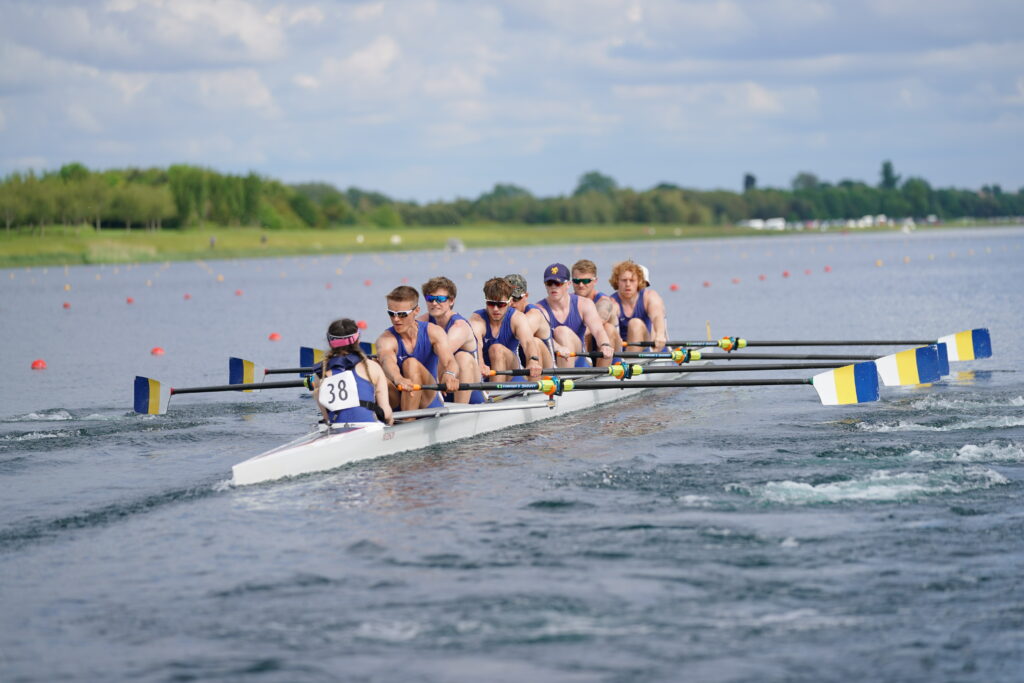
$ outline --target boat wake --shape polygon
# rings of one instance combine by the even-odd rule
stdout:
[[[962,430],[1009,428],[1024,426],[1024,416],[987,416],[970,419],[955,419],[945,424],[931,424],[914,422],[910,420],[906,420],[875,422],[864,421],[855,423],[856,429],[867,432],[885,433],[890,432],[946,432]]]
[[[976,465],[967,465],[928,472],[892,472],[888,470],[875,470],[863,477],[817,484],[789,480],[768,482],[756,485],[733,483],[725,485],[727,491],[750,496],[762,502],[789,505],[807,505],[840,503],[850,501],[866,501],[885,502],[915,500],[922,497],[987,489],[1009,483],[1008,479],[996,471]]]

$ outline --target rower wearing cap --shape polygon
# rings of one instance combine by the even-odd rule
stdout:
[[[480,343],[467,319],[454,311],[454,304],[457,294],[456,284],[445,276],[431,278],[421,286],[428,313],[418,319],[441,326],[448,337],[448,345],[458,365],[458,379],[464,383],[476,383],[481,381],[481,368],[478,351]],[[456,391],[451,399],[456,403],[483,404],[485,397],[482,391]]]
[[[311,388],[317,395],[319,408],[326,424],[372,423],[379,420],[388,424],[393,424],[392,410],[389,403],[387,382],[381,367],[376,361],[367,358],[358,343],[360,335],[356,322],[347,318],[332,321],[327,331],[327,341],[330,349],[314,372]]]
[[[596,263],[587,259],[581,259],[571,266],[571,280],[574,292],[577,296],[593,301],[614,350],[621,348],[621,340],[618,330],[618,322],[619,308],[618,304],[610,295],[597,291],[597,284],[598,280]],[[592,349],[596,344],[591,334],[586,333],[586,349]]]
[[[542,366],[539,353],[540,341],[536,339],[526,316],[511,306],[513,286],[503,278],[490,278],[484,285],[485,308],[476,311],[470,318],[470,323],[478,337],[482,338],[483,361],[490,366],[485,368],[485,374],[490,370],[497,372],[496,381],[506,381],[508,376],[501,377],[501,371],[514,369],[519,366],[517,351],[520,346],[526,350],[527,358],[526,366],[529,370],[531,379],[539,379]]]
[[[610,366],[613,355],[613,348],[593,301],[568,292],[568,284],[570,277],[569,269],[563,264],[557,262],[547,267],[543,274],[547,297],[537,304],[545,310],[553,330],[554,346],[559,367],[570,367],[574,365],[572,355],[583,353],[585,333],[589,332],[597,342],[597,347],[602,353],[596,364],[600,366]]]
[[[512,306],[520,312],[526,315],[535,336],[541,343],[539,348],[541,360],[543,367],[552,367],[554,363],[552,331],[547,316],[541,308],[529,302],[529,295],[525,278],[516,272],[505,276],[505,280],[512,285]],[[524,350],[521,346],[519,352],[520,360],[525,363],[526,357]]]
[[[448,390],[453,392],[459,388],[458,366],[449,348],[448,339],[443,329],[436,324],[417,320],[419,293],[415,288],[403,285],[395,288],[386,297],[388,314],[393,325],[378,337],[376,344],[379,361],[391,386],[389,392],[391,405],[404,410],[442,406],[441,397],[434,391],[398,391],[397,386],[423,385],[436,383],[444,384]],[[439,364],[444,370],[437,376]]]
[[[620,308],[618,323],[620,336],[625,341],[627,350],[642,350],[636,343],[641,341],[654,342],[653,346],[655,350],[663,349],[667,340],[667,333],[664,302],[659,294],[650,287],[649,277],[644,267],[630,260],[614,264],[609,282],[617,291],[611,295]]]

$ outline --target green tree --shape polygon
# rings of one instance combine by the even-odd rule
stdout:
[[[818,189],[819,185],[819,179],[815,174],[808,172],[799,172],[793,179],[791,183],[792,189],[795,191],[813,191]]]
[[[900,191],[909,208],[910,216],[923,217],[934,212],[933,205],[933,194],[932,189],[928,182],[923,179],[912,177],[905,181],[901,187]]]
[[[895,174],[893,165],[891,161],[887,160],[883,162],[881,170],[881,178],[879,187],[884,190],[896,190],[901,176]]]
[[[756,189],[756,176],[750,173],[745,173],[743,180],[743,191],[748,192]]]
[[[576,189],[574,191],[574,196],[579,196],[588,192],[596,192],[611,195],[617,188],[617,184],[610,176],[604,175],[597,171],[591,171],[580,176]]]

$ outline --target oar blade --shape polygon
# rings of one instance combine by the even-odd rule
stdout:
[[[229,358],[229,384],[250,384],[263,382],[266,374],[265,368],[250,361],[235,357]],[[255,390],[244,390],[247,392]]]
[[[936,347],[937,351],[939,370],[938,370],[941,377],[949,376],[950,372],[950,368],[948,354],[948,348],[947,344],[938,341],[934,346]]]
[[[812,383],[823,405],[846,405],[877,401],[879,397],[878,371],[874,362],[868,361],[839,368],[815,375],[812,379]]]
[[[299,358],[299,363],[300,367],[310,367],[320,363],[326,355],[326,352],[322,350],[310,347],[300,347]]]
[[[359,345],[364,354],[368,356],[377,356],[377,351],[375,343],[367,342],[359,342]]]
[[[940,367],[937,347],[933,345],[909,349],[876,359],[875,363],[882,378],[883,383],[887,386],[905,386],[916,385],[938,381],[940,377]]]
[[[985,327],[976,329],[963,331],[958,333],[942,337],[937,341],[948,345],[948,361],[965,361],[992,357],[992,350],[989,330]]]
[[[163,386],[159,381],[137,375],[134,382],[134,411],[141,414],[165,414],[169,403],[170,395],[170,387]]]

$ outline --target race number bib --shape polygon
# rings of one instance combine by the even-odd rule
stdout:
[[[355,375],[353,371],[349,370],[326,378],[320,383],[318,395],[318,403],[329,411],[337,411],[360,406]]]

